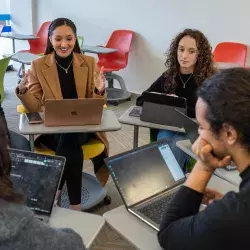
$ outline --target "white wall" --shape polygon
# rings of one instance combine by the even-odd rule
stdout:
[[[70,18],[75,22],[78,28],[78,34],[84,36],[86,44],[90,45],[105,44],[109,36],[114,29],[130,29],[136,32],[131,55],[128,67],[119,73],[124,79],[130,91],[140,93],[150,85],[164,70],[164,53],[168,47],[172,38],[180,31],[186,27],[199,29],[204,32],[213,46],[222,41],[237,41],[250,44],[250,34],[249,29],[250,17],[249,13],[250,5],[250,0],[206,0],[192,0],[188,1],[180,0],[128,0],[124,1],[110,0],[94,0],[90,1],[84,0],[37,0],[36,5],[36,23],[38,26],[43,22],[58,17],[62,16]]]

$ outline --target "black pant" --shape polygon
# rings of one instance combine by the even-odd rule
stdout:
[[[95,136],[94,134],[86,133],[68,133],[65,134],[41,135],[36,142],[36,145],[41,143],[56,152],[56,155],[64,156],[66,158],[66,162],[64,170],[61,181],[59,187],[61,191],[66,180],[69,199],[71,205],[76,205],[81,203],[81,197],[82,175],[82,169],[84,157],[83,152],[81,148],[82,145],[89,141],[90,138]],[[95,173],[103,166],[104,162],[105,154],[103,153],[91,160],[93,161],[94,167]]]

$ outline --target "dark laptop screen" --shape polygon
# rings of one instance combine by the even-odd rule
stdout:
[[[106,163],[115,182],[127,206],[130,206],[143,200],[164,190],[180,183],[185,179],[185,177],[175,157],[166,141],[156,143],[113,157],[107,160]]]
[[[180,111],[176,109],[175,109],[177,116],[178,116],[182,119],[180,119],[180,123],[184,128],[186,132],[188,139],[192,142],[190,143],[194,143],[199,136],[198,131],[198,127],[199,127],[198,123],[194,120],[190,118],[184,114]]]
[[[26,205],[34,211],[39,212],[50,213],[52,208],[55,196],[61,176],[65,162],[65,160],[63,157],[43,155],[25,151],[10,149],[10,154],[12,162],[11,179],[14,185],[15,191],[23,194],[26,199]]]

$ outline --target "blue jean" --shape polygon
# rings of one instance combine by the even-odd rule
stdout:
[[[160,130],[158,133],[157,137],[157,141],[163,139],[167,139],[169,145],[177,161],[184,172],[186,172],[186,166],[189,159],[189,156],[188,156],[180,149],[176,146],[176,142],[182,140],[187,140],[185,133],[176,132],[165,130]]]

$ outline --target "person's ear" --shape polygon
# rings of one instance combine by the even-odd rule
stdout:
[[[238,138],[238,134],[234,127],[228,124],[223,124],[223,131],[226,138],[224,139],[226,139],[228,144],[232,146],[233,145],[237,142]]]

